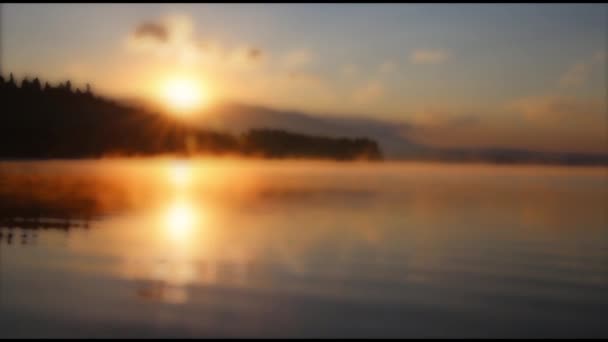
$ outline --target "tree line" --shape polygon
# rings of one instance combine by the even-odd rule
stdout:
[[[0,75],[0,102],[3,109],[0,115],[0,158],[9,159],[86,158],[97,158],[107,156],[145,156],[165,154],[190,155],[212,155],[235,154],[268,158],[315,158],[345,160],[359,159],[376,160],[383,158],[378,143],[367,138],[338,138],[306,135],[282,130],[259,128],[237,135],[196,127],[161,113],[134,107],[96,95],[87,83],[84,89],[74,88],[69,80],[54,86],[37,78],[16,81],[12,73],[6,78]]]

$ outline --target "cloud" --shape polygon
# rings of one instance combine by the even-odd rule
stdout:
[[[427,128],[434,127],[450,127],[450,128],[466,126],[479,123],[480,119],[480,115],[474,115],[455,108],[451,109],[447,108],[432,107],[428,107],[414,112],[411,116],[411,122],[417,127],[423,127]]]
[[[508,109],[515,111],[514,119],[520,122],[518,126],[525,128],[529,141],[543,142],[543,148],[557,150],[570,151],[608,153],[608,135],[606,129],[608,122],[606,115],[607,108],[604,98],[584,97],[579,97],[568,95],[541,95],[522,98],[512,101],[507,105]]]
[[[379,70],[380,73],[385,74],[392,73],[396,68],[396,64],[391,61],[386,61],[380,65]]]
[[[284,56],[283,61],[283,65],[288,68],[299,68],[310,64],[314,59],[314,55],[310,50],[302,48],[303,49],[298,49],[291,51]]]
[[[263,51],[258,48],[245,46],[239,48],[233,49],[225,62],[231,67],[242,68],[249,68],[257,65],[263,61],[264,55]]]
[[[445,104],[425,107],[413,111],[409,119],[413,127],[404,130],[404,134],[417,142],[444,147],[465,147],[488,148],[492,147],[517,148],[544,151],[565,152],[608,153],[606,128],[608,123],[605,113],[607,105],[600,99],[546,94],[520,98],[507,102],[504,106],[474,107]]]
[[[444,62],[449,58],[449,54],[446,50],[434,49],[418,49],[413,51],[410,55],[410,61],[415,64],[439,64]]]
[[[247,55],[249,59],[254,60],[258,60],[262,58],[263,54],[261,50],[257,48],[249,48],[247,51]]]
[[[384,95],[385,89],[382,83],[378,81],[372,81],[354,91],[354,100],[358,103],[365,104],[377,101]]]
[[[287,73],[287,78],[289,81],[303,85],[313,86],[320,87],[326,87],[326,85],[322,78],[318,75],[314,73],[298,71],[291,71]]]
[[[128,38],[128,47],[135,51],[153,53],[160,57],[169,58],[188,64],[194,64],[202,62],[220,63],[230,67],[236,67],[251,66],[263,59],[265,53],[261,48],[251,46],[234,48],[229,50],[222,49],[219,43],[195,36],[193,20],[187,15],[172,15],[158,19],[145,21],[136,26]]]
[[[567,72],[563,74],[559,81],[559,85],[563,87],[577,87],[582,85],[585,81],[590,70],[590,65],[586,63],[577,63],[570,68]]]
[[[594,67],[598,65],[605,65],[606,61],[606,52],[602,51],[598,51],[586,61],[579,62],[571,66],[560,78],[557,84],[562,87],[580,87],[585,83]]]
[[[342,74],[343,75],[348,77],[355,76],[359,71],[357,66],[351,63],[347,64],[346,64],[341,67],[340,71]]]
[[[608,53],[605,51],[598,51],[593,55],[592,59],[594,63],[600,63],[605,64],[607,59],[608,59]]]
[[[163,43],[168,41],[169,37],[169,31],[167,27],[161,23],[149,22],[145,22],[137,26],[134,32],[134,38],[140,39],[151,38]]]
[[[178,61],[187,63],[199,61],[201,50],[199,44],[193,36],[193,25],[190,18],[186,16],[168,16],[163,18],[155,20],[148,20],[137,25],[128,37],[128,47],[134,51],[138,52],[151,53],[164,58],[173,58]]]
[[[544,122],[552,122],[581,121],[591,119],[601,119],[596,123],[601,124],[602,119],[605,119],[606,106],[601,100],[595,99],[578,98],[573,96],[555,95],[545,95],[543,96],[535,96],[518,99],[509,103],[506,107],[519,113],[523,119],[527,121]]]

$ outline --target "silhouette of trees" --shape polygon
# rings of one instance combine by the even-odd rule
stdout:
[[[35,91],[41,91],[41,85],[40,81],[36,76],[32,82],[32,89]]]
[[[9,80],[7,84],[7,88],[10,89],[16,89],[17,87],[16,83],[14,79],[14,77],[12,73],[10,73]]]
[[[359,138],[355,139],[343,138],[332,138],[326,137],[305,135],[281,130],[265,129],[254,129],[244,134],[243,141],[246,152],[274,158],[295,158],[304,156],[308,157],[329,158],[343,160],[360,159],[358,158],[376,160],[381,159],[381,154],[379,149],[377,143],[369,139]]]
[[[273,158],[300,157],[329,158],[343,160],[358,158],[369,159],[381,159],[381,152],[376,142],[363,138],[355,139],[318,137],[277,130],[252,130],[238,137],[229,134],[193,127],[171,117],[134,108],[94,95],[90,85],[86,84],[86,91],[72,90],[72,84],[69,80],[54,87],[45,81],[43,90],[39,78],[31,80],[24,78],[18,88],[11,72],[8,82],[0,77],[0,102],[4,108],[0,118],[0,158],[87,158],[108,155],[139,155],[172,154],[188,155],[199,154],[243,154]]]
[[[31,90],[30,83],[28,79],[26,78],[25,77],[22,81],[21,88],[25,90]]]

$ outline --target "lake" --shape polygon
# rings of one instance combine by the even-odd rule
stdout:
[[[326,162],[211,159],[185,160],[155,159],[88,161],[0,162],[0,338],[11,337],[608,337],[608,168],[602,167],[501,166],[478,164]]]

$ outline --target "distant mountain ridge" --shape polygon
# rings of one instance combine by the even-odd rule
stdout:
[[[207,109],[201,117],[200,122],[201,127],[206,127],[222,130],[228,130],[237,133],[260,127],[275,129],[296,130],[307,134],[351,137],[366,136],[378,142],[382,151],[387,159],[402,160],[463,161],[477,161],[497,163],[542,163],[576,165],[608,165],[608,155],[559,152],[549,152],[510,148],[493,147],[481,148],[440,148],[421,144],[407,138],[406,133],[417,128],[413,125],[402,123],[395,123],[371,119],[351,117],[322,116],[295,111],[284,111],[233,102],[218,104]]]
[[[416,143],[404,137],[402,133],[408,126],[373,119],[346,117],[317,116],[297,111],[285,111],[275,110],[260,106],[249,105],[232,102],[219,104],[208,109],[202,116],[200,122],[201,126],[215,129],[226,130],[237,133],[256,128],[285,129],[315,135],[354,137],[365,136],[375,140],[379,143],[385,155],[392,157],[410,157],[428,150],[426,146]]]
[[[234,140],[234,136],[245,136],[246,132],[265,131],[272,136],[276,136],[276,131],[297,132],[301,135],[308,135],[312,137],[338,137],[355,139],[366,137],[378,143],[377,149],[381,151],[384,159],[401,160],[424,160],[456,162],[469,161],[500,163],[539,163],[577,165],[608,165],[608,155],[559,152],[548,152],[496,147],[476,148],[439,148],[419,143],[407,138],[407,132],[417,129],[415,125],[404,123],[397,123],[373,119],[353,117],[321,115],[289,110],[277,110],[261,106],[250,105],[236,102],[221,102],[206,108],[192,124],[201,130],[212,132],[228,132],[233,135],[232,138],[223,137],[224,143]],[[154,112],[159,105],[135,98],[113,100],[112,103],[124,104],[138,111]],[[157,115],[153,120],[159,120]]]
[[[45,83],[44,88],[38,78],[32,80],[24,79],[19,87],[11,74],[7,81],[0,75],[0,103],[4,109],[0,119],[0,158],[17,159],[80,158],[90,158],[106,156],[142,156],[172,154],[193,156],[204,155],[234,155],[270,158],[305,158],[347,160],[359,159],[372,160],[382,159],[382,153],[376,142],[365,137],[328,137],[275,129],[254,129],[235,135],[204,127],[199,127],[171,116],[148,110],[142,105],[125,105],[122,100],[110,100],[93,94],[88,85],[85,91],[73,90],[70,81],[54,86]]]

